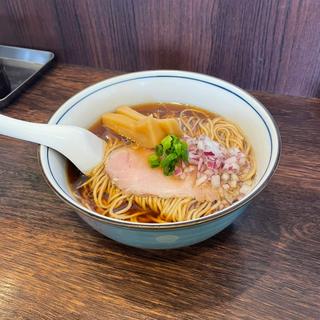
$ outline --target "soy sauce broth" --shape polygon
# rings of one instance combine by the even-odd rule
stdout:
[[[179,117],[181,111],[187,109],[191,109],[202,112],[204,117],[215,117],[215,114],[209,112],[191,105],[176,103],[147,103],[131,106],[135,110],[145,115],[149,115],[151,114],[156,118],[162,118]],[[78,196],[81,197],[81,196],[77,189],[80,185],[86,181],[87,177],[80,172],[72,163],[68,161],[67,164],[67,174],[69,186],[72,192]],[[102,123],[101,119],[100,119],[90,127],[89,130],[101,138],[105,140],[109,137],[116,137],[121,139],[126,140],[125,138],[121,137],[108,128],[104,127]],[[92,208],[94,205],[92,202]],[[134,206],[132,209],[135,210]]]

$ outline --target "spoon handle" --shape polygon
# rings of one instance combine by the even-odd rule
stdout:
[[[33,123],[12,118],[0,114],[0,134],[27,141],[28,141],[45,145],[49,147],[53,147],[54,142],[52,138],[52,133],[56,139],[56,128],[52,128],[52,125]],[[49,134],[49,139],[47,138]]]
[[[15,119],[0,114],[0,134],[15,138],[32,142],[44,145],[56,150],[61,153],[77,166],[84,174],[88,173],[97,165],[102,161],[104,153],[105,142],[89,131],[79,127],[74,126],[54,125],[33,123]]]

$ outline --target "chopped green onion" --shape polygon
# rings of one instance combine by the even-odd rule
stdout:
[[[162,140],[160,144],[155,147],[155,154],[149,155],[149,163],[152,168],[161,167],[163,171],[164,175],[171,175],[175,172],[175,167],[178,163],[182,161],[187,162],[188,160],[188,147],[187,143],[177,137],[173,135],[168,135]]]
[[[161,157],[163,154],[163,146],[160,144],[156,146],[155,151],[156,155],[159,157]]]
[[[166,153],[167,150],[170,150],[172,142],[172,138],[171,135],[169,135],[165,137],[161,142],[161,144],[163,148],[163,152]]]
[[[181,157],[183,161],[187,162],[188,160],[188,146],[186,142],[182,141],[181,146]]]
[[[160,166],[160,160],[158,156],[154,154],[151,154],[148,159],[149,163],[151,167],[151,168],[155,168]]]
[[[178,156],[182,155],[182,144],[180,143],[175,143],[174,146],[175,152]]]
[[[160,165],[161,165],[162,168],[165,168],[170,166],[170,164],[174,163],[174,164],[176,163],[177,155],[175,153],[171,153],[162,160]]]
[[[164,168],[163,167],[163,171],[164,175],[168,176],[173,174],[175,169],[175,164],[170,164],[170,165]]]

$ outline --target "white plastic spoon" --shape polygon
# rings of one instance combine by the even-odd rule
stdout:
[[[103,160],[105,144],[105,141],[101,139],[94,134],[87,130],[76,126],[53,125],[32,123],[15,119],[2,115],[0,115],[0,134],[40,144],[47,146],[61,153],[67,158],[83,173],[87,175],[91,170]]]

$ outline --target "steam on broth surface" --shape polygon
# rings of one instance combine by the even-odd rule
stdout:
[[[218,115],[193,106],[175,103],[150,103],[127,107],[120,107],[114,112],[105,114],[90,130],[107,141],[105,160],[87,177],[82,175],[72,164],[68,162],[68,175],[71,188],[74,194],[84,206],[100,214],[114,218],[134,222],[160,223],[192,220],[225,208],[244,197],[253,187],[256,170],[254,155],[251,146],[238,126]]]

